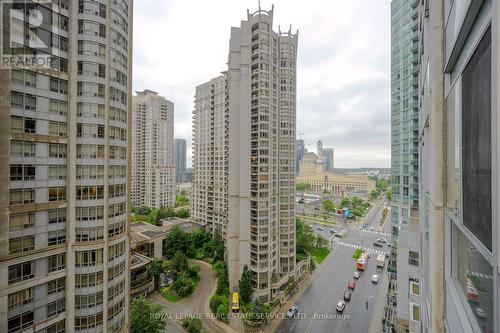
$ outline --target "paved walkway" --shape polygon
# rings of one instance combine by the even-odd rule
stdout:
[[[167,332],[185,332],[180,323],[183,317],[189,314],[193,314],[199,317],[202,321],[203,328],[209,333],[231,332],[225,330],[210,319],[209,299],[216,289],[217,280],[216,273],[212,270],[211,265],[203,261],[195,260],[189,260],[190,264],[200,267],[200,281],[198,286],[195,291],[191,295],[176,302],[171,302],[167,300],[157,292],[152,293],[147,297],[151,302],[164,305],[166,314],[168,314],[166,326]],[[206,300],[204,303],[202,300]]]
[[[381,280],[379,281],[380,285],[380,291],[372,306],[376,306],[375,307],[372,314],[372,318],[370,326],[368,333],[378,333],[382,332],[382,318],[384,318],[384,310],[387,299],[387,293],[389,281],[387,272],[385,271],[381,276]]]

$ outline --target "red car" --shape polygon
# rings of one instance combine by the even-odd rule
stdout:
[[[354,280],[350,280],[348,283],[347,287],[352,290],[355,288],[355,284],[356,285]]]

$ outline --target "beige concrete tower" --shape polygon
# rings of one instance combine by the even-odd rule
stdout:
[[[230,288],[236,290],[244,265],[251,270],[255,298],[271,299],[276,291],[281,290],[294,275],[295,265],[295,240],[294,203],[296,84],[296,66],[297,34],[292,34],[291,30],[285,33],[273,31],[273,9],[266,11],[260,9],[254,13],[247,12],[247,21],[242,21],[240,27],[231,29],[228,69],[229,145],[227,252]]]
[[[193,181],[192,216],[195,222],[205,225],[207,229],[213,232],[218,229],[225,238],[226,232],[227,217],[228,153],[228,110],[226,102],[226,86],[227,80],[226,76],[222,75],[196,87],[195,102],[195,108],[193,112]]]
[[[59,0],[38,2],[23,2],[27,10],[8,13],[3,1],[0,20],[7,18],[10,22],[1,22],[2,36],[11,38],[10,48],[2,49],[1,56],[12,54],[12,48],[24,45],[22,51],[35,57],[48,57],[52,60],[43,65],[2,67],[0,74],[0,164],[0,332],[27,330],[37,332],[128,332],[130,278],[128,217],[130,212],[130,153],[132,34],[132,1],[77,1]],[[38,30],[29,29],[34,16],[27,13],[35,13],[41,23]],[[48,45],[31,44],[36,37]],[[26,31],[33,35],[23,41]]]
[[[175,170],[173,154],[174,140],[174,104],[152,90],[144,90],[133,97],[132,148],[132,202],[137,206],[145,205],[150,207],[171,206],[175,205]]]

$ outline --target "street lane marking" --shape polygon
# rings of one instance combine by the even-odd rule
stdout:
[[[493,277],[494,276],[485,274],[478,272],[474,272],[468,271],[468,274],[471,275],[478,277],[480,277],[486,279],[493,279]]]
[[[360,248],[364,250],[365,251],[378,254],[383,254],[387,253],[384,251],[368,248],[359,246],[359,245],[348,243],[338,241],[337,244],[348,247],[355,248]]]
[[[367,230],[360,228],[355,229],[361,232],[364,232],[376,234],[386,236],[386,237],[390,237],[391,235],[390,233],[386,233],[379,231],[373,231]]]

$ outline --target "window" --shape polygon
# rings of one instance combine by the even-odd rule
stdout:
[[[28,118],[15,116],[11,116],[11,131],[15,132],[28,133],[35,133],[36,131],[36,120],[32,118]]]
[[[88,103],[84,103],[80,102],[78,103],[77,104],[77,116],[80,117],[95,118],[104,119],[105,115],[105,108],[104,104]],[[101,93],[104,94],[104,92]]]
[[[10,142],[10,156],[13,157],[35,157],[36,149],[36,143],[34,142],[22,141],[14,141],[14,140]]]
[[[64,290],[65,290],[66,280],[65,276],[61,278],[48,282],[47,285],[47,294],[49,295],[60,292]]]
[[[65,223],[66,221],[66,217],[67,211],[66,213],[66,208],[59,208],[57,209],[53,209],[49,210],[48,215],[48,224]]]
[[[104,215],[104,206],[91,206],[89,207],[76,207],[76,221],[90,221],[103,219]]]
[[[32,286],[31,288],[24,289],[14,293],[8,295],[8,309],[13,309],[26,304],[33,302],[34,291]]]
[[[104,177],[104,166],[102,165],[78,165],[76,171],[76,178],[79,179],[103,179]]]
[[[36,170],[34,165],[15,164],[10,166],[10,179],[11,181],[22,180],[34,180],[36,175]]]
[[[65,243],[66,239],[66,230],[58,230],[56,231],[50,231],[48,234],[48,246],[51,246],[59,244]]]
[[[9,239],[9,253],[12,254],[21,253],[31,251],[34,249],[34,237],[35,236],[31,235],[29,236],[25,236]]]
[[[492,99],[491,92],[492,88],[491,77],[492,70],[491,55],[491,28],[488,29],[462,74],[462,180],[463,196],[462,200],[463,206],[463,224],[492,252],[492,197],[491,144]]]
[[[66,165],[49,165],[49,180],[62,180],[66,179]]]
[[[8,320],[8,333],[12,333],[20,331],[29,327],[33,325],[34,318],[34,314],[33,311],[28,311],[14,317]]]
[[[61,270],[67,268],[65,267],[66,259],[66,253],[62,253],[60,254],[53,255],[47,258],[47,269],[48,273],[49,273]]]
[[[495,272],[493,268],[476,247],[475,242],[470,241],[464,233],[452,222],[451,240],[452,246],[451,256],[452,254],[452,276],[460,287],[458,291],[463,300],[463,304],[468,304],[470,308],[470,312],[487,333],[488,327],[493,328],[493,320],[492,316],[494,307],[493,298],[489,297],[485,297],[482,295],[493,295],[494,291],[493,281]],[[479,317],[476,311],[476,306],[480,306],[486,313],[486,318]]]
[[[95,327],[96,326],[102,324],[103,316],[102,312],[98,312],[100,313],[93,315],[95,314],[84,316],[75,316],[75,330],[83,330]]]
[[[50,143],[49,146],[49,157],[58,158],[66,158],[66,144]]]
[[[116,244],[108,247],[108,260],[111,261],[125,253],[125,242],[123,241],[121,242]]]
[[[76,228],[76,241],[79,242],[85,242],[101,240],[103,239],[103,227],[93,227],[89,228]]]
[[[65,311],[65,298],[63,298],[52,302],[47,305],[47,318],[49,318]]]
[[[83,267],[101,265],[103,262],[103,254],[102,249],[94,249],[96,250],[81,251],[77,251],[76,254],[76,267]]]
[[[54,92],[58,92],[61,93],[66,94],[68,90],[68,81],[66,80],[53,77],[51,77],[50,80],[50,90]]]
[[[78,123],[77,126],[77,137],[88,138],[104,138],[104,136],[105,126],[103,125]]]
[[[408,261],[409,265],[418,266],[419,262],[419,252],[409,251],[409,257]]]
[[[49,197],[49,201],[62,201],[66,200],[66,187],[51,187],[48,189]]]
[[[18,189],[14,190],[10,190],[10,205],[30,204],[35,202],[35,189]]]
[[[95,186],[77,186],[76,191],[76,199],[79,200],[90,200],[103,199],[104,195],[104,186],[97,186],[93,185]]]
[[[66,123],[62,122],[54,121],[50,121],[49,124],[49,135],[62,137],[66,137],[67,135],[67,128]]]
[[[47,333],[64,333],[65,331],[65,319],[64,319],[60,321],[47,327],[46,332]]]
[[[63,101],[54,99],[50,99],[49,106],[49,112],[53,114],[56,114],[66,116],[68,111],[68,106],[67,101]]]
[[[81,288],[90,287],[102,284],[103,280],[103,272],[94,272],[96,273],[80,274],[76,274],[75,277],[75,283],[77,288]]]
[[[99,159],[103,159],[104,157],[104,145],[97,145],[81,144],[77,144],[77,158],[86,158]]]
[[[35,214],[34,212],[31,212],[27,213],[11,214],[9,217],[9,230],[11,231],[16,230],[33,227],[35,223]]]
[[[9,284],[10,284],[30,279],[34,277],[32,261],[28,262],[27,262],[10,266],[9,267]]]
[[[414,303],[410,302],[411,310],[412,308],[411,315],[411,320],[415,321],[420,322],[420,309],[419,305]]]
[[[91,308],[96,306],[102,304],[103,298],[103,292],[101,291],[94,294],[76,295],[75,296],[75,309]]]

